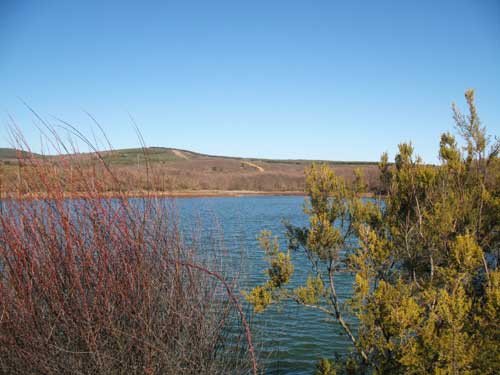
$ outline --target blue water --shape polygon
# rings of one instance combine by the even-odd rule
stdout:
[[[307,225],[307,218],[302,209],[305,201],[303,197],[289,196],[267,196],[259,197],[178,198],[175,203],[186,230],[193,228],[201,228],[200,238],[207,248],[217,247],[225,259],[234,264],[234,268],[240,271],[240,287],[247,290],[265,280],[266,263],[263,252],[259,247],[257,237],[261,230],[267,229],[279,236],[282,249],[286,249],[285,233],[282,221],[286,220],[295,225]],[[274,374],[309,374],[314,372],[316,361],[322,357],[332,358],[335,353],[344,354],[350,351],[350,342],[342,333],[337,323],[330,320],[322,313],[289,302],[281,305],[273,305],[264,312],[253,317],[254,339],[267,373]],[[303,253],[293,253],[295,272],[291,286],[298,285],[305,280],[310,269],[307,259]],[[341,299],[348,298],[352,285],[352,277],[346,274],[336,277],[337,291]]]

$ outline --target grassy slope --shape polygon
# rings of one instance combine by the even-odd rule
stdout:
[[[304,183],[304,169],[314,161],[310,160],[283,160],[207,155],[186,150],[158,147],[151,147],[144,150],[140,148],[115,150],[111,152],[107,151],[102,153],[105,160],[127,179],[129,175],[133,176],[142,173],[147,158],[154,168],[156,176],[160,176],[162,180],[162,186],[169,190],[240,190],[263,191],[302,191]],[[370,187],[377,181],[377,167],[375,162],[331,161],[319,161],[315,162],[325,162],[333,166],[337,174],[350,178],[355,168],[360,168],[365,171]],[[6,161],[12,165],[16,156],[16,151],[12,149],[0,149],[0,161]],[[140,184],[135,181],[129,189],[140,189]]]
[[[376,165],[376,162],[362,161],[342,161],[320,160],[292,159],[276,159],[254,158],[248,158],[228,156],[208,155],[180,149],[157,147],[148,147],[145,152],[140,148],[120,149],[104,153],[106,159],[112,163],[121,164],[121,165],[136,164],[139,159],[140,162],[145,159],[145,154],[152,163],[157,162],[170,162],[186,160],[206,159],[222,160],[245,161],[266,163],[279,164],[310,165],[313,162],[318,162],[327,163],[333,165],[355,165],[359,166]],[[0,161],[13,160],[17,158],[17,151],[12,148],[0,148]],[[180,152],[184,157],[180,156]]]
[[[14,160],[16,159],[18,154],[17,150],[10,148],[0,148],[0,161],[9,161]]]

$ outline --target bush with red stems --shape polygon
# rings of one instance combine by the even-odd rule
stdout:
[[[72,152],[63,158],[35,157],[28,150],[20,155],[16,192],[0,200],[0,374],[177,374],[256,373],[257,367],[247,320],[232,287],[234,280],[228,280],[220,263],[198,254],[194,241],[185,241],[169,201],[148,197],[130,200],[120,187],[120,183],[97,152],[90,156],[93,167],[89,169],[89,155],[83,158]],[[107,187],[113,180],[115,198],[104,197],[104,179]],[[56,135],[54,145],[63,146]]]

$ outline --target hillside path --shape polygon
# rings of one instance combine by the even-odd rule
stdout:
[[[265,171],[264,168],[254,163],[245,161],[243,163],[258,170],[259,172],[263,172]]]
[[[172,152],[177,156],[184,159],[189,160],[189,157],[187,156],[182,152],[180,150],[172,149]]]

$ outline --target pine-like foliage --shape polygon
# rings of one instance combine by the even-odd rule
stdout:
[[[364,182],[359,174],[351,185],[337,177],[327,165],[314,165],[307,170],[306,191],[310,200],[306,211],[310,219],[309,226],[302,228],[288,226],[290,250],[302,251],[311,262],[311,275],[304,286],[295,289],[287,288],[293,269],[290,255],[280,252],[269,240],[263,241],[264,247],[271,256],[270,282],[251,291],[249,300],[261,311],[268,305],[286,298],[310,308],[318,309],[333,317],[353,343],[353,355],[334,363],[324,359],[318,364],[318,373],[343,373],[410,374],[500,374],[500,271],[498,267],[500,252],[500,178],[499,143],[491,141],[479,120],[474,101],[474,91],[465,92],[469,113],[466,117],[453,105],[456,129],[464,144],[458,144],[453,134],[442,134],[439,151],[440,165],[428,165],[415,155],[411,144],[401,143],[393,164],[389,163],[387,155],[382,156],[380,164],[382,189],[378,199],[363,199]],[[353,295],[347,303],[340,302],[336,290],[336,275],[347,272],[353,274]],[[359,326],[355,331],[347,323],[357,319]]]

